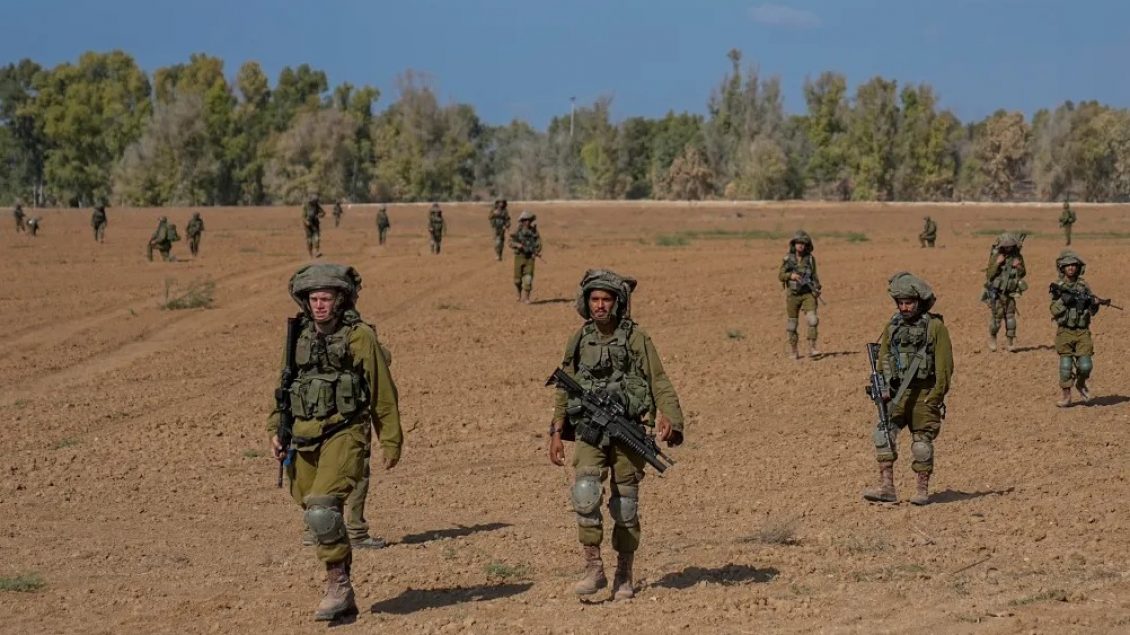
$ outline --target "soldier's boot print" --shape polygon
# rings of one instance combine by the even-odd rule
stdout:
[[[583,554],[585,565],[585,571],[583,576],[574,586],[574,593],[581,596],[591,595],[607,587],[608,581],[604,571],[599,545],[584,545]]]
[[[1006,341],[1006,351],[1011,352],[1015,352],[1015,337],[1009,336]]]
[[[910,498],[909,502],[915,505],[927,505],[929,502],[929,487],[930,473],[926,472],[916,472],[916,494]]]
[[[634,590],[632,582],[633,577],[632,568],[634,557],[634,553],[627,553],[617,552],[617,563],[613,581],[613,600],[617,601],[630,599],[634,598]]]
[[[326,588],[325,595],[316,610],[314,617],[315,621],[331,621],[351,615],[356,615],[358,611],[355,599],[355,594],[350,579],[350,558],[337,563],[326,563]]]
[[[1057,407],[1063,408],[1071,405],[1071,388],[1062,388],[1061,400],[1056,403]]]
[[[894,482],[893,470],[894,466],[893,462],[880,462],[880,482],[878,487],[864,490],[863,495],[865,500],[876,502],[897,502],[897,497]]]

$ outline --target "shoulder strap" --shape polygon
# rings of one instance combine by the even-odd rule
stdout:
[[[918,351],[904,375],[899,389],[892,399],[892,404],[899,405],[909,387],[911,382],[915,376],[921,363],[922,357],[926,354],[929,344],[929,339],[928,335],[930,323],[930,316],[928,313],[923,315],[927,322],[925,326],[927,333],[926,340]]]

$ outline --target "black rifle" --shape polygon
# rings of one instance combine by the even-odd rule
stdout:
[[[810,271],[799,275],[799,279],[796,281],[798,291],[802,291],[806,289],[815,296],[820,303],[827,304],[822,297],[821,289],[817,288]],[[785,270],[789,273],[797,273],[796,267],[789,267]]]
[[[1049,291],[1054,301],[1063,298],[1066,306],[1077,306],[1084,309],[1089,309],[1093,306],[1107,306],[1113,309],[1124,310],[1123,307],[1113,304],[1111,299],[1104,299],[1082,291],[1077,291],[1063,287],[1055,283],[1049,284]]]
[[[597,438],[585,441],[595,445],[599,440],[599,433],[605,434],[612,440],[620,441],[631,451],[644,459],[660,473],[675,464],[674,460],[664,454],[651,436],[644,433],[642,425],[626,416],[625,408],[621,403],[606,392],[587,391],[561,369],[557,368],[547,381],[545,386],[555,386],[563,390],[571,397],[580,400],[581,406],[589,418],[585,425],[597,433]]]
[[[276,410],[278,414],[278,428],[277,435],[284,452],[283,458],[279,462],[277,481],[277,487],[282,488],[284,469],[291,466],[294,460],[295,451],[292,447],[294,419],[291,409],[290,398],[290,388],[297,374],[296,347],[301,329],[300,316],[287,318],[287,329],[284,367],[281,372],[280,385],[275,391]]]
[[[886,400],[890,398],[889,389],[878,367],[878,359],[880,344],[876,343],[868,343],[867,351],[870,368],[870,383],[866,388],[866,392],[878,409],[878,420],[876,434],[876,439],[881,434],[888,447],[893,451],[895,444],[895,429],[888,411]]]

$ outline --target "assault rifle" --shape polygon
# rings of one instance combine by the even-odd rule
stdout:
[[[810,271],[802,274],[801,273],[797,283],[798,290],[808,289],[817,299],[822,304],[826,304],[823,298],[820,289],[816,286]],[[796,269],[790,267],[787,271],[790,273],[795,273]]]
[[[292,465],[295,457],[295,451],[292,447],[294,419],[291,409],[290,398],[290,388],[297,374],[296,347],[300,332],[300,317],[296,316],[287,319],[287,330],[284,367],[281,372],[280,385],[275,391],[276,410],[278,414],[278,428],[277,435],[284,452],[284,456],[279,462],[276,486],[282,488],[284,469]]]
[[[879,440],[885,441],[887,447],[893,450],[895,446],[895,428],[887,408],[887,401],[890,397],[889,388],[878,367],[878,359],[880,344],[870,342],[867,346],[867,352],[870,368],[870,382],[866,389],[866,393],[876,405],[878,412],[878,419],[876,432],[877,446]]]
[[[609,439],[621,442],[631,451],[645,460],[661,474],[676,462],[663,453],[652,437],[644,432],[641,424],[627,417],[624,405],[606,392],[587,391],[579,384],[558,367],[547,381],[545,386],[555,386],[563,390],[571,397],[579,400],[582,407],[588,417],[586,428],[592,432],[582,435],[582,440],[597,446],[601,434],[607,435]]]
[[[1124,310],[1123,307],[1113,304],[1111,299],[1105,299],[1080,291],[1075,291],[1061,286],[1052,282],[1049,286],[1049,291],[1054,301],[1055,300],[1063,299],[1065,306],[1077,306],[1084,309],[1088,309],[1092,306],[1105,306],[1119,310]]]

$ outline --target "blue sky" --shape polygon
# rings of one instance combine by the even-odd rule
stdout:
[[[283,66],[307,63],[328,73],[331,85],[345,81],[378,86],[383,94],[377,108],[385,107],[394,96],[396,75],[408,68],[429,74],[443,101],[471,102],[484,120],[498,125],[518,116],[542,128],[552,115],[567,112],[571,95],[581,104],[610,93],[616,119],[634,115],[660,116],[668,110],[703,112],[710,92],[727,69],[726,50],[737,48],[766,75],[780,75],[789,112],[803,111],[802,84],[826,69],[845,73],[851,87],[875,75],[934,86],[943,103],[964,120],[978,119],[1001,107],[1030,113],[1066,100],[1096,99],[1115,106],[1130,106],[1130,2],[1026,0],[781,0],[774,2],[639,0],[426,0],[394,2],[335,0],[4,0],[0,64],[28,57],[48,66],[75,59],[85,50],[125,49],[148,71],[185,60],[195,51],[223,57],[230,77],[244,60],[258,60],[273,80]]]

